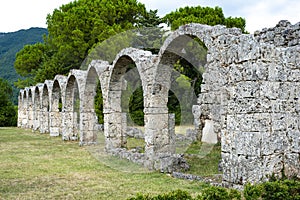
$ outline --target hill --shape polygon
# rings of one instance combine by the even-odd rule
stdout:
[[[16,72],[14,68],[15,54],[19,51],[24,47],[24,45],[37,43],[38,42],[42,42],[43,40],[43,35],[48,34],[47,29],[43,28],[29,28],[31,29],[24,30],[20,30],[15,32],[5,33],[0,33],[0,78],[6,79],[7,80],[13,85],[14,82],[18,80],[18,78],[21,78]],[[17,95],[18,91],[14,86],[14,103],[17,103]]]

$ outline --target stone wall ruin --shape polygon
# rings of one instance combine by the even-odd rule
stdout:
[[[168,37],[157,55],[141,50],[133,48],[123,49],[116,57],[112,65],[105,61],[95,60],[91,62],[87,71],[72,70],[68,76],[57,75],[53,81],[48,80],[41,84],[21,90],[19,96],[18,127],[38,130],[42,133],[48,133],[52,136],[60,136],[65,140],[79,140],[81,145],[86,145],[96,143],[97,119],[94,108],[94,98],[97,81],[100,81],[103,96],[104,114],[104,134],[106,141],[106,149],[109,153],[135,161],[151,169],[160,170],[164,172],[172,172],[185,165],[184,161],[180,155],[175,154],[174,116],[168,113],[167,104],[171,81],[171,70],[177,57],[182,55],[178,52],[169,51],[171,43],[183,37],[199,38],[207,48],[207,61],[201,87],[201,92],[193,108],[194,123],[197,134],[201,139],[202,130],[209,125],[211,130],[221,139],[223,183],[228,186],[236,186],[243,185],[247,182],[257,182],[266,181],[271,175],[291,177],[295,176],[300,177],[300,81],[300,23],[292,25],[287,21],[280,21],[274,28],[264,29],[253,34],[242,34],[239,29],[220,26],[210,26],[198,24],[190,24],[182,26]],[[127,121],[126,116],[121,107],[121,95],[128,82],[124,77],[128,64],[134,64],[139,75],[143,90],[144,97],[145,133],[145,153],[130,152],[123,149],[126,144]],[[74,111],[74,104],[79,104],[78,110]],[[60,101],[62,108],[58,109]]]

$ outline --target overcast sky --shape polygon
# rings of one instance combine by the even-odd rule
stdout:
[[[177,8],[185,6],[197,6],[197,5],[214,7],[217,6],[221,7],[226,17],[232,16],[233,17],[242,17],[246,19],[246,30],[252,33],[256,30],[261,30],[262,28],[275,26],[279,20],[284,19],[288,20],[293,24],[294,24],[300,21],[300,0],[247,0],[249,1],[241,0],[141,0],[139,1],[145,4],[147,9],[158,9],[160,16],[163,16],[171,11],[173,11]],[[61,5],[73,1],[71,0],[9,0],[0,2],[0,32],[11,32],[32,27],[42,27],[46,28],[46,18],[47,14],[52,13],[55,8],[59,8]]]

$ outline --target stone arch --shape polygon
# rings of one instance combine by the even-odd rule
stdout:
[[[46,80],[43,85],[42,89],[41,98],[41,125],[40,132],[43,133],[49,133],[50,129],[49,124],[49,114],[51,102],[51,98],[53,81],[47,80]]]
[[[226,81],[226,76],[219,76],[222,66],[222,62],[225,63],[223,56],[219,49],[220,43],[225,42],[228,37],[233,37],[241,35],[241,31],[235,28],[229,29],[223,26],[211,26],[191,23],[180,27],[169,36],[161,48],[159,54],[160,59],[157,71],[156,81],[159,85],[161,81],[167,88],[165,93],[170,85],[164,83],[164,80],[160,80],[161,74],[166,73],[159,68],[164,65],[168,66],[172,66],[179,56],[185,59],[189,59],[184,52],[177,51],[181,49],[169,48],[175,40],[179,40],[183,44],[190,38],[198,38],[207,48],[207,62],[205,66],[205,71],[203,74],[203,83],[201,86],[201,93],[198,99],[199,104],[193,106],[194,121],[195,129],[200,140],[202,136],[202,129],[205,127],[206,121],[210,121],[209,125],[213,124],[213,132],[220,137],[221,133],[221,117],[219,111],[221,102],[217,101],[213,102],[207,102],[209,95],[214,95],[216,99],[221,99],[216,96],[221,96],[222,90],[221,88]],[[215,38],[221,38],[219,40]],[[167,80],[171,80],[168,77]],[[220,62],[216,64],[219,60]]]
[[[50,136],[57,136],[62,135],[62,108],[64,107],[65,99],[65,91],[67,79],[67,77],[62,75],[56,75],[53,82],[52,95],[51,99],[52,99],[51,103],[50,118]]]
[[[80,117],[79,113],[81,110],[81,105],[83,97],[83,92],[86,76],[86,71],[78,70],[71,70],[69,75],[67,79],[67,81],[65,93],[65,97],[63,111],[63,140],[77,140],[80,136],[79,132],[80,128]]]
[[[130,64],[135,64],[142,83],[143,90],[145,93],[145,90],[150,83],[150,77],[153,73],[153,62],[154,56],[149,52],[133,48],[126,48],[119,52],[114,61],[112,67],[110,71],[107,98],[105,102],[104,109],[104,132],[106,139],[106,144],[107,150],[109,150],[122,147],[126,145],[127,126],[127,122],[126,113],[122,113],[121,103],[121,99],[122,91],[127,87],[127,83],[124,77],[127,70],[127,66]],[[146,122],[145,127],[148,126]],[[144,104],[145,102],[145,96],[144,98]]]
[[[40,129],[41,122],[40,118],[41,120],[41,89],[43,88],[43,84],[39,84],[35,86],[34,91],[34,102],[33,100],[34,108],[34,121],[33,130],[37,130]]]
[[[33,109],[34,105],[33,103],[34,97],[34,90],[33,92],[32,87],[31,87],[29,88],[28,89],[28,97],[27,101],[28,99],[27,103],[28,107],[27,106],[28,116],[28,122],[27,126],[28,124],[27,128],[33,128],[34,118],[34,107]]]
[[[82,145],[91,144],[95,144],[97,141],[97,134],[98,128],[95,126],[98,124],[94,106],[95,102],[94,101],[96,93],[96,87],[99,80],[103,98],[103,105],[106,98],[107,88],[108,88],[107,83],[108,78],[109,74],[109,64],[107,61],[95,60],[91,62],[88,68],[83,97],[82,102],[82,109],[80,113],[81,117],[80,118],[80,144]]]
[[[22,123],[24,116],[25,118],[25,113],[23,111],[24,107],[23,109],[24,105],[24,91],[22,88],[19,92],[18,99],[18,120],[17,125],[19,128],[22,127]]]
[[[169,153],[174,154],[175,150],[174,132],[174,127],[173,116],[168,114],[167,101],[168,103],[168,94],[171,84],[171,78],[173,66],[179,57],[186,59],[185,54],[185,50],[180,47],[187,42],[189,38],[198,38],[207,48],[207,59],[206,70],[203,76],[203,81],[204,83],[208,94],[200,94],[197,102],[200,104],[193,106],[194,118],[195,116],[194,123],[199,132],[202,131],[201,122],[201,115],[205,115],[217,124],[213,129],[215,133],[221,134],[221,121],[220,110],[219,112],[221,102],[219,101],[209,102],[212,100],[203,95],[210,95],[221,96],[222,89],[225,77],[216,76],[218,77],[210,78],[215,74],[219,75],[221,70],[223,55],[220,51],[218,38],[227,36],[234,37],[241,34],[240,29],[228,29],[223,26],[214,26],[214,27],[198,24],[190,24],[179,27],[176,31],[171,33],[162,46],[158,55],[158,59],[156,63],[155,76],[153,83],[151,87],[152,93],[149,97],[150,102],[156,102],[151,107],[156,111],[149,115],[149,119],[154,124],[154,128],[146,129],[145,135],[152,136],[150,143],[153,150],[146,152],[146,154],[149,160],[156,160],[161,163],[160,155],[169,154]],[[176,40],[181,40],[181,45],[175,47],[175,51],[172,52],[170,48]]]
[[[22,124],[22,128],[26,128],[28,123],[28,88],[25,88],[23,94],[22,112],[23,114]]]

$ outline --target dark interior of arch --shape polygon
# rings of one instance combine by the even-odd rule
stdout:
[[[115,66],[112,80],[116,81],[117,80],[121,81],[122,80],[126,80],[126,89],[122,90],[121,101],[121,106],[122,112],[127,113],[127,124],[130,126],[135,125],[144,126],[144,113],[143,108],[144,110],[143,92],[141,79],[136,65],[132,59],[128,56],[122,56],[118,61]]]
[[[174,39],[169,45],[166,49],[162,56],[160,64],[169,66],[173,69],[171,77],[171,85],[169,93],[168,101],[168,105],[169,113],[175,113],[175,121],[176,125],[183,124],[189,124],[193,122],[192,109],[192,105],[196,104],[197,98],[201,91],[202,77],[207,60],[207,48],[205,45],[198,37],[190,35],[181,35]]]
[[[52,110],[60,112],[62,111],[62,107],[61,90],[60,85],[58,81],[56,79],[53,84],[52,97]]]

